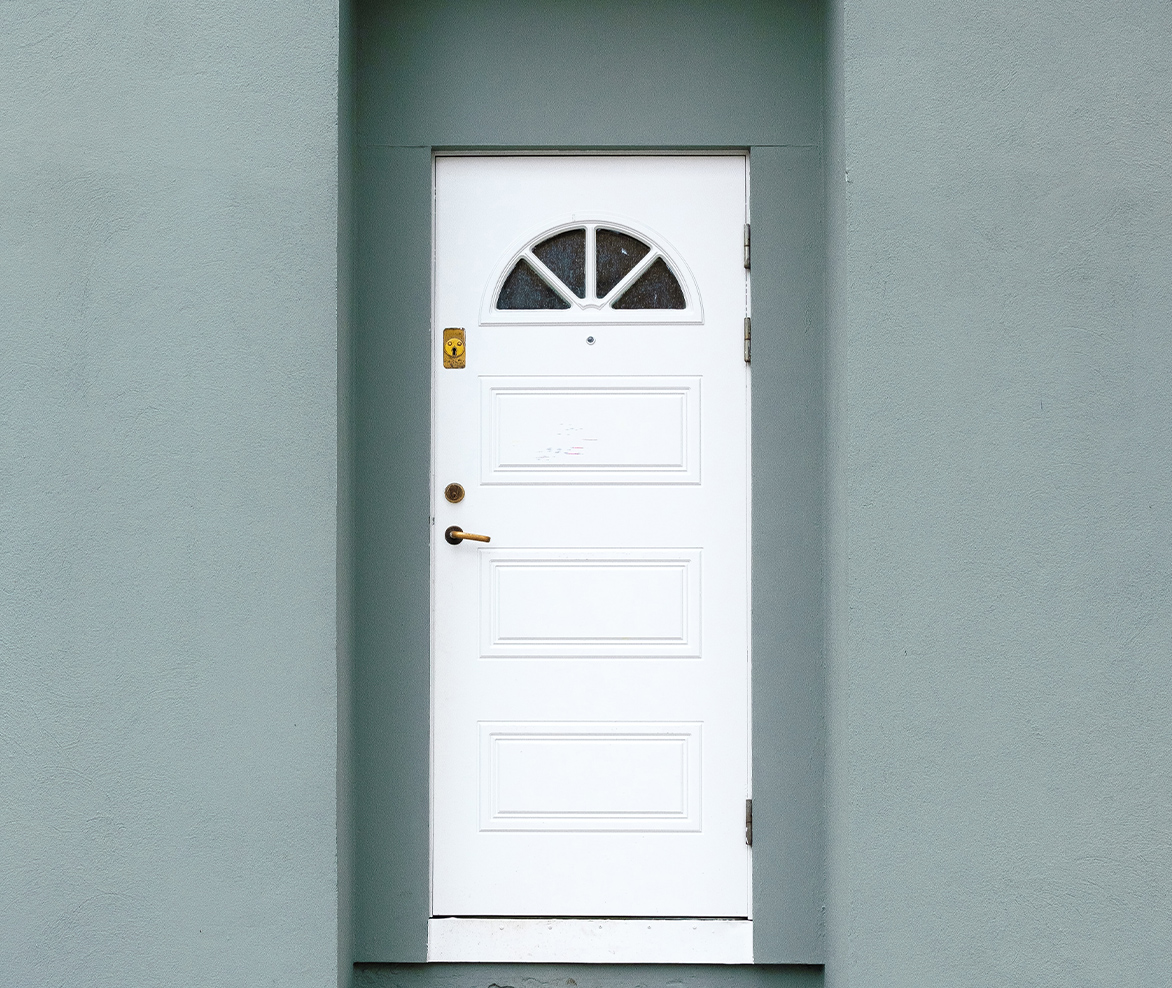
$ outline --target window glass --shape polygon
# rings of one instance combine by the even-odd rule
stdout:
[[[649,267],[621,297],[611,305],[616,309],[686,309],[686,300],[680,284],[662,257],[655,260]]]
[[[596,296],[601,299],[605,297],[639,261],[645,257],[650,249],[646,244],[627,234],[599,227],[596,232]]]
[[[502,310],[515,309],[568,309],[571,305],[553,290],[524,259],[519,260],[503,284],[497,300],[497,308]]]
[[[533,254],[543,263],[580,298],[585,298],[586,274],[586,231],[582,229],[561,232],[533,247]]]
[[[604,226],[587,223],[583,226],[543,236],[531,247],[521,251],[495,299],[495,310],[572,310],[582,316],[599,319],[608,310],[687,310],[688,297],[662,249],[640,237]]]

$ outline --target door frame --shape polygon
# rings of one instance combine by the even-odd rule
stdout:
[[[434,962],[518,962],[751,964],[753,960],[752,869],[748,877],[750,904],[747,919],[697,918],[690,919],[522,917],[491,919],[472,917],[435,917],[430,914],[433,895],[435,748],[434,696],[429,698],[429,843],[427,960]],[[645,148],[629,150],[557,148],[503,152],[498,149],[431,150],[431,288],[432,294],[429,458],[431,491],[441,482],[436,472],[437,375],[442,372],[435,354],[441,328],[435,319],[434,300],[437,257],[436,232],[438,196],[437,169],[440,158],[457,157],[557,158],[562,157],[736,157],[745,160],[745,222],[751,222],[751,160],[748,148],[694,149]],[[747,663],[748,791],[752,793],[752,650],[751,617],[753,548],[752,541],[752,374],[750,365],[745,398],[750,403],[746,411],[746,551]],[[431,683],[435,675],[435,628],[438,594],[435,576],[435,555],[440,544],[435,519],[431,518],[430,627]],[[752,277],[746,280],[746,307],[751,314]]]

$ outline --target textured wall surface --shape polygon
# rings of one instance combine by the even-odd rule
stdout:
[[[1172,292],[1172,10],[1167,3],[998,2],[975,5],[889,0],[838,9],[837,74],[832,74],[831,257],[831,642],[830,984],[851,986],[1166,985],[1172,968]]]
[[[354,401],[355,622],[354,629],[355,956],[359,961],[413,962],[425,959],[428,905],[430,529],[429,525],[431,147],[749,147],[754,233],[753,524],[768,551],[754,557],[753,650],[754,952],[761,963],[820,962],[824,895],[821,796],[823,735],[821,574],[823,313],[822,168],[820,163],[823,11],[818,0],[591,0],[587,3],[363,0],[355,6],[356,54]]]
[[[0,662],[0,978],[6,985],[325,985],[334,982],[337,943],[335,794],[336,204],[337,10],[330,2],[246,3],[0,2]]]
[[[1172,965],[1172,288],[1172,45],[1168,4],[884,2],[831,9],[828,308],[830,688],[828,981],[839,986],[1165,984]],[[245,4],[0,2],[0,930],[0,971],[6,984],[332,984],[337,950],[335,610],[337,9],[303,0],[263,11]],[[448,982],[551,984],[566,972],[477,969],[443,973]],[[709,983],[705,971],[620,971],[643,984]],[[417,968],[362,969],[366,983],[419,983]],[[816,979],[816,972],[790,969],[750,978]]]

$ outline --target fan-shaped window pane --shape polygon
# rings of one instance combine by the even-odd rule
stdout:
[[[533,253],[580,298],[585,298],[585,252],[586,234],[584,229],[564,231],[544,241],[533,248]]]
[[[497,300],[497,309],[568,309],[571,305],[556,293],[536,272],[524,259],[519,260],[503,284]]]
[[[663,259],[659,257],[612,306],[616,309],[686,309],[686,300],[680,284]]]
[[[599,299],[604,298],[641,259],[647,255],[650,247],[630,235],[599,227],[596,231],[596,294]]]

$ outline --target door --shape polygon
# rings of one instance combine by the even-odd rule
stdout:
[[[743,261],[748,159],[729,156],[439,156],[435,171],[432,798],[432,912],[434,916],[649,917],[747,917],[750,897],[744,802],[749,795],[748,372],[742,343],[748,279]]]

